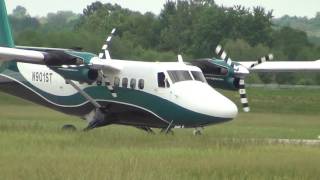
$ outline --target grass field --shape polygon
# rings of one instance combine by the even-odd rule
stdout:
[[[68,123],[74,124],[79,128],[84,128],[87,124],[79,119],[61,114],[20,100],[0,93],[0,179],[10,180],[19,179],[41,180],[46,179],[131,179],[262,179],[320,179],[320,147],[316,146],[273,144],[268,143],[264,140],[268,138],[315,139],[320,135],[320,93],[316,90],[279,90],[249,89],[250,100],[253,112],[248,114],[241,113],[238,118],[231,122],[206,128],[203,136],[194,137],[190,129],[177,129],[174,136],[158,135],[148,135],[143,132],[130,127],[116,126],[111,126],[86,133],[80,132],[64,132],[60,130],[61,126]],[[239,97],[236,93],[224,92],[237,102]]]

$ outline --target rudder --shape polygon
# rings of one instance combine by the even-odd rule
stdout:
[[[12,34],[8,18],[5,2],[4,0],[0,0],[0,46],[5,47],[14,47],[14,42],[12,36]]]

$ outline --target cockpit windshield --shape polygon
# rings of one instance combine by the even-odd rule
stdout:
[[[176,83],[182,81],[184,81],[193,80],[189,72],[190,71],[180,70],[170,70],[172,71],[167,71],[172,82],[172,83]]]

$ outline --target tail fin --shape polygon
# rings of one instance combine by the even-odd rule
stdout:
[[[4,0],[0,0],[0,46],[5,47],[14,47],[14,42],[12,36],[12,34],[10,26],[8,19],[8,17],[6,7]]]

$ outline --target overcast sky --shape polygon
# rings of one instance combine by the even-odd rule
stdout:
[[[215,0],[216,4],[227,6],[242,5],[247,7],[260,6],[264,7],[269,10],[274,10],[274,14],[277,18],[286,14],[293,16],[300,16],[315,17],[316,12],[320,11],[320,0]],[[5,0],[7,4],[9,13],[18,5],[21,5],[27,8],[28,12],[33,16],[43,16],[50,12],[55,12],[59,10],[70,10],[77,13],[81,13],[84,8],[96,0]],[[124,7],[144,13],[144,12],[151,11],[158,15],[161,10],[163,5],[167,0],[99,0],[104,3],[106,2],[117,3]]]

